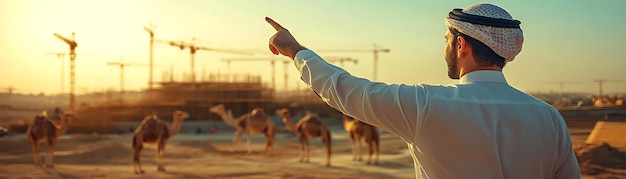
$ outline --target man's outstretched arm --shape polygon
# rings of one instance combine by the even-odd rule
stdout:
[[[323,59],[312,51],[308,50],[298,43],[292,35],[283,27],[271,19],[266,18],[266,21],[272,25],[277,32],[270,40],[270,50],[275,54],[282,54],[291,57],[301,73],[302,80],[315,92],[319,95],[322,100],[332,107],[346,114],[395,134],[404,138],[412,139],[415,135],[421,113],[425,107],[424,90],[421,86],[393,85],[389,85],[382,83],[372,82],[366,79],[354,77],[344,70],[328,63]]]

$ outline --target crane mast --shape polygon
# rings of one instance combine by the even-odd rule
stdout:
[[[70,97],[69,102],[70,110],[75,111],[75,61],[76,55],[75,50],[77,46],[77,42],[75,40],[75,34],[76,33],[72,32],[72,39],[66,38],[57,33],[54,33],[53,35],[63,41],[67,44],[68,44],[70,50],[69,54],[70,56]]]

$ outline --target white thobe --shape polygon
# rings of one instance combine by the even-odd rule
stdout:
[[[429,85],[425,84],[411,85],[384,84],[353,76],[344,70],[328,63],[311,50],[301,50],[295,55],[294,62],[301,74],[301,79],[329,105],[343,113],[397,135],[406,142],[413,158],[417,178],[471,178],[484,179],[507,178],[535,179],[548,178],[581,178],[577,160],[573,152],[571,138],[563,118],[557,110],[550,105],[507,84],[503,72],[483,70],[471,72],[461,77],[459,84],[445,85]]]

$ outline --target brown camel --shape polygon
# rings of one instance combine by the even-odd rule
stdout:
[[[310,156],[310,148],[309,144],[308,139],[317,137],[321,138],[327,149],[327,162],[326,166],[330,166],[331,150],[331,135],[330,131],[327,126],[323,123],[317,114],[312,113],[308,113],[303,117],[294,125],[291,118],[291,112],[288,108],[277,109],[276,114],[282,117],[283,124],[284,122],[288,131],[294,132],[300,140],[301,151],[301,155],[300,162],[309,162]]]
[[[141,169],[140,158],[140,154],[144,143],[156,143],[157,147],[157,159],[158,171],[165,171],[163,161],[164,150],[167,143],[168,139],[179,133],[182,123],[185,119],[189,117],[188,113],[180,110],[173,111],[173,124],[170,126],[164,121],[159,118],[155,115],[149,115],[145,117],[141,123],[134,132],[132,142],[133,151],[132,155],[135,174],[146,173]]]
[[[374,163],[375,165],[378,164],[380,152],[379,149],[379,145],[380,139],[378,131],[376,127],[355,119],[352,117],[344,114],[343,117],[344,127],[349,134],[352,142],[353,160],[362,161],[361,143],[361,139],[364,139],[368,144],[369,152],[369,156],[368,160],[366,164],[370,165],[372,156],[375,149],[376,155],[376,159]]]
[[[257,134],[264,133],[266,137],[266,145],[265,150],[266,154],[270,154],[271,149],[273,145],[273,141],[275,133],[275,125],[273,122],[261,107],[257,107],[249,113],[243,115],[236,119],[234,119],[230,110],[226,110],[223,104],[220,104],[210,108],[210,112],[216,113],[219,116],[225,121],[225,123],[236,128],[236,132],[233,139],[233,142],[236,147],[239,146],[241,138],[242,133],[245,132],[246,134],[247,146],[247,151],[249,155],[251,152],[251,134]]]
[[[38,146],[39,143],[45,141],[47,144],[45,168],[53,168],[53,151],[59,137],[63,135],[67,132],[69,124],[71,123],[71,117],[75,117],[74,113],[70,112],[64,112],[60,114],[61,118],[60,125],[53,120],[49,119],[45,111],[40,114],[36,115],[30,124],[26,132],[28,138],[31,145],[33,155],[34,163],[35,167],[41,167]]]

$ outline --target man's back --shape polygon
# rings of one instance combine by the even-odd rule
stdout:
[[[567,128],[560,114],[551,106],[508,85],[503,78],[492,78],[496,72],[488,71],[477,71],[467,75],[466,81],[462,80],[462,84],[451,86],[435,86],[423,85],[426,101],[425,109],[418,118],[418,128],[415,135],[415,139],[406,139],[415,155],[415,159],[420,163],[422,175],[437,178],[499,178],[552,178],[560,167],[571,158],[571,142]]]

